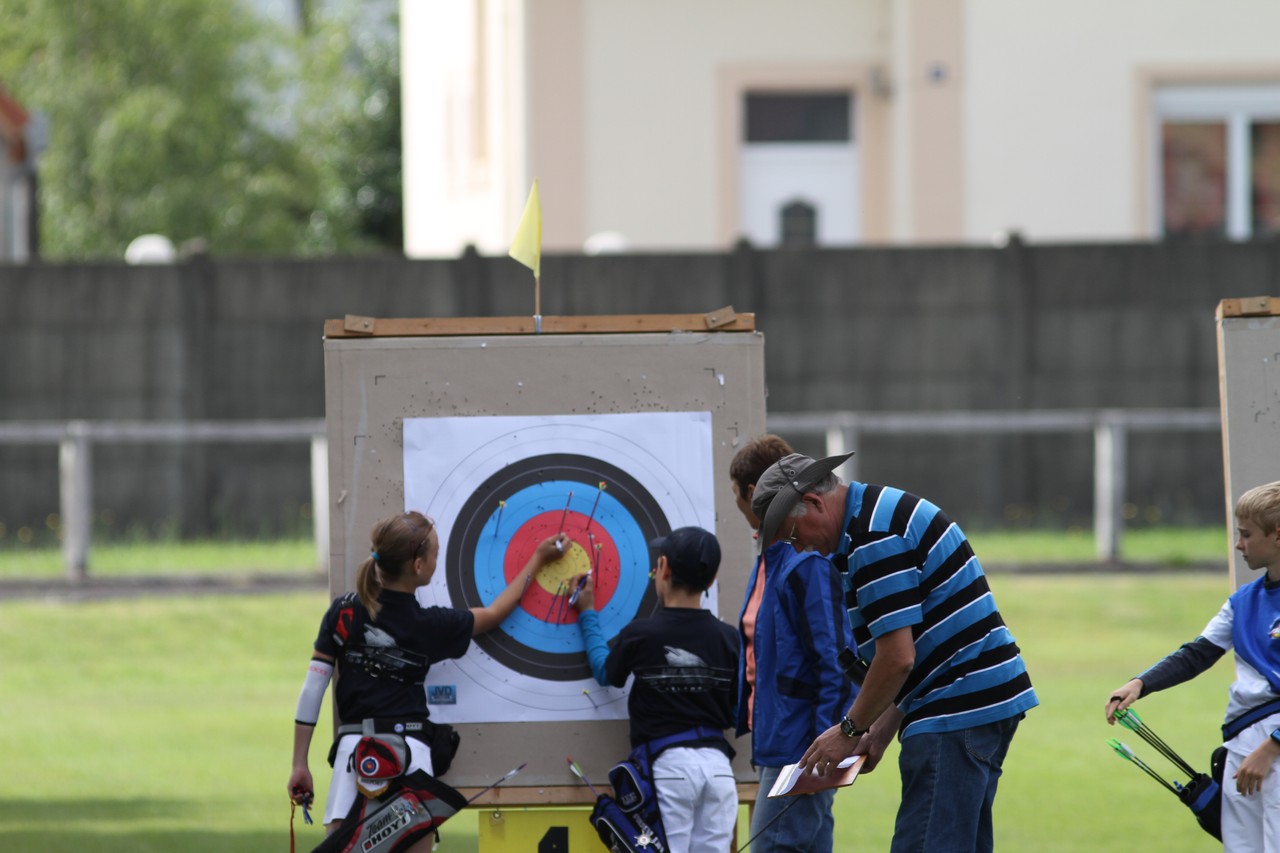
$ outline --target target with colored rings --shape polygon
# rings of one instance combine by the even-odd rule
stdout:
[[[607,640],[630,621],[654,611],[648,540],[688,524],[715,529],[710,414],[706,412],[645,412],[641,413],[534,416],[460,416],[404,419],[404,506],[435,518],[442,548],[435,577],[416,593],[422,606],[476,607],[489,605],[526,562],[538,543],[563,528],[574,542],[564,557],[547,566],[522,594],[520,606],[498,629],[476,637],[463,658],[433,662],[426,683],[431,718],[449,723],[625,719],[626,689],[599,686],[589,673],[576,612],[567,604],[566,583],[599,561],[595,602]]]
[[[444,558],[450,588],[457,606],[478,607],[493,601],[525,564],[540,541],[562,530],[574,541],[564,558],[543,570],[523,596],[518,610],[497,630],[476,637],[474,642],[500,663],[525,674],[554,681],[573,681],[591,677],[574,609],[568,605],[573,578],[589,569],[594,571],[595,603],[606,639],[612,639],[632,618],[651,614],[657,602],[648,577],[651,562],[647,542],[670,531],[668,520],[651,496],[626,472],[600,460],[573,454],[550,454],[530,457],[498,470],[479,486],[457,514]]]

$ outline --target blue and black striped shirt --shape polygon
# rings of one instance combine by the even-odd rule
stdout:
[[[845,595],[855,641],[864,658],[872,659],[874,638],[909,625],[915,644],[915,665],[896,701],[904,714],[901,737],[928,732],[956,731],[1013,717],[1039,704],[1014,638],[1002,620],[980,564],[961,529],[934,504],[898,489],[850,482],[845,514],[845,532],[833,561],[843,572]]]

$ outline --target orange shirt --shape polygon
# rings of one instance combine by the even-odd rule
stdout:
[[[762,554],[759,560],[755,582],[742,617],[742,623],[745,640],[745,681],[749,687],[747,715],[748,724],[752,723],[754,708],[756,665],[754,649],[754,630],[765,587],[764,559]]]

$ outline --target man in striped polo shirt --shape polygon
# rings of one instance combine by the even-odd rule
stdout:
[[[960,528],[934,504],[896,488],[842,481],[832,472],[852,454],[816,460],[794,453],[769,467],[756,484],[751,508],[762,521],[759,540],[763,547],[781,538],[800,551],[810,548],[829,555],[842,571],[846,602],[859,655],[870,664],[863,685],[843,721],[818,736],[801,761],[824,775],[848,755],[866,754],[865,773],[873,769],[896,731],[901,739],[902,794],[891,851],[989,851],[993,848],[992,807],[1004,759],[1019,721],[1038,702],[1015,641],[1003,622],[978,561]]]

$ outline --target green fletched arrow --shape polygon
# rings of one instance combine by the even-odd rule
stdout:
[[[580,767],[571,757],[567,755],[566,759],[569,765],[571,771],[574,775],[583,780],[594,795],[599,796],[599,794]]]
[[[1132,763],[1168,790],[1176,795],[1178,794],[1178,789],[1162,777],[1142,760],[1130,747],[1113,737],[1106,742],[1119,756]]]
[[[1184,773],[1192,777],[1196,776],[1196,771],[1149,727],[1145,723],[1137,713],[1130,708],[1115,712],[1115,719],[1124,727],[1134,732],[1155,749],[1164,757]]]
[[[1115,718],[1123,727],[1135,732],[1139,732],[1143,725],[1143,722],[1136,712],[1129,709],[1115,711]]]

